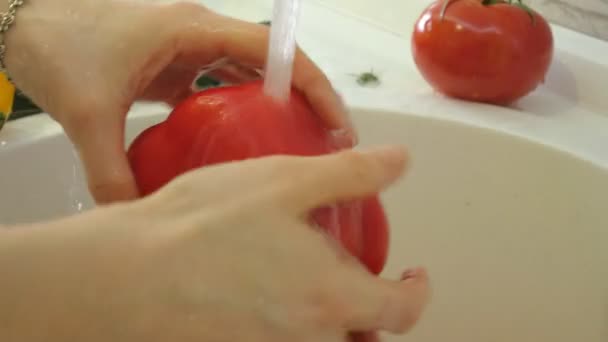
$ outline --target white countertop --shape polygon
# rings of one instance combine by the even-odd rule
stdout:
[[[415,68],[411,54],[409,37],[414,21],[424,6],[425,1],[404,1],[403,18],[403,26],[395,27],[396,19],[388,25],[382,25],[374,15],[364,18],[359,15],[320,4],[321,1],[307,0],[304,6],[298,37],[300,45],[327,74],[348,105],[353,107],[378,109],[455,121],[512,134],[566,151],[604,167],[608,168],[608,58],[608,43],[553,25],[556,44],[555,59],[546,84],[518,104],[516,108],[505,108],[453,100],[434,93]],[[40,115],[8,123],[0,137],[0,149],[33,139],[42,135],[55,133],[59,127],[46,116]],[[224,13],[248,20],[260,21],[271,18],[271,0],[232,1],[228,0],[206,0],[209,6]],[[353,74],[371,70],[379,74],[382,84],[374,88],[364,88],[358,85]],[[167,108],[138,103],[133,109],[132,115]]]

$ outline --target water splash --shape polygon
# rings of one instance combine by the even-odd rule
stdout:
[[[78,166],[79,157],[75,149],[72,149],[72,170],[71,181],[68,187],[67,193],[68,197],[67,211],[70,215],[82,212],[85,208],[85,206],[80,196],[79,197],[81,185],[83,182],[82,176]]]
[[[296,41],[295,37],[299,18],[301,4],[301,0],[275,0],[272,24],[270,31],[270,37],[264,87],[264,93],[282,102],[286,101],[289,97],[291,86],[293,69],[296,47]]]

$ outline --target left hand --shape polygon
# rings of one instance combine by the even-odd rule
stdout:
[[[8,31],[6,63],[10,74],[18,86],[39,106],[61,124],[79,152],[84,164],[91,193],[98,203],[137,198],[138,193],[125,153],[124,131],[126,115],[132,104],[138,100],[162,101],[175,105],[193,92],[191,85],[202,68],[224,58],[254,70],[263,68],[266,60],[269,30],[267,26],[241,21],[220,15],[194,3],[152,4],[139,1],[117,0],[29,0],[17,13],[16,24]],[[298,50],[295,57],[293,85],[304,93],[315,111],[333,129],[345,129],[353,135],[343,105],[325,75],[303,52]],[[235,73],[223,73],[232,83],[244,77],[257,77],[257,73],[238,72],[235,80]]]
[[[407,271],[397,281],[376,277],[322,229],[311,226],[309,216],[311,210],[354,198],[361,198],[384,190],[402,175],[407,165],[407,153],[397,145],[362,151],[347,151],[315,157],[274,156],[215,165],[185,173],[155,193],[140,200],[100,207],[68,218],[0,232],[0,341],[39,342],[45,341],[128,342],[180,341],[315,342],[360,342],[379,341],[374,334],[347,336],[350,331],[382,331],[405,334],[418,322],[430,298],[430,279],[424,268]]]

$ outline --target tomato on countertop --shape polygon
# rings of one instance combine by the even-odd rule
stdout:
[[[279,154],[310,156],[325,154],[340,150],[331,133],[312,111],[307,101],[298,91],[294,90],[288,104],[280,104],[263,94],[263,82],[256,81],[240,85],[207,89],[191,96],[176,107],[166,120],[143,131],[129,147],[128,156],[141,194],[145,196],[157,190],[177,176],[189,170],[214,164]],[[318,208],[311,213],[311,219],[337,239],[374,274],[380,273],[386,261],[388,245],[388,223],[378,195],[363,199],[351,201],[324,208]]]
[[[437,0],[425,9],[415,24],[412,40],[412,51],[415,62],[422,75],[436,90],[449,96],[466,100],[503,105],[509,104],[527,95],[538,87],[544,81],[553,57],[553,37],[550,27],[543,17],[520,1],[514,0]]]

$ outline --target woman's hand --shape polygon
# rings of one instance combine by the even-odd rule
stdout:
[[[140,1],[114,0],[29,0],[18,12],[17,19],[7,36],[7,50],[6,63],[10,74],[21,89],[62,125],[80,153],[85,166],[90,190],[99,203],[136,198],[137,194],[135,183],[125,155],[124,137],[125,115],[135,100],[152,100],[175,104],[192,93],[191,85],[202,68],[219,60],[226,59],[254,69],[263,69],[267,53],[268,30],[266,26],[241,21],[219,15],[193,3],[155,4]],[[326,77],[302,52],[298,51],[295,60],[293,85],[304,92],[317,113],[322,116],[331,128],[351,130],[342,104]],[[233,82],[259,76],[253,72],[234,73],[229,68],[223,74]]]
[[[362,197],[380,191],[398,178],[405,167],[405,154],[400,148],[388,147],[365,152],[348,151],[321,157],[271,157],[208,167],[181,176],[157,193],[142,200],[102,207],[56,223],[4,231],[0,237],[0,269],[3,274],[0,291],[0,340],[25,342],[52,341],[124,342],[157,341],[345,342],[350,332],[382,330],[403,334],[418,320],[430,294],[425,270],[418,269],[404,273],[402,281],[392,281],[373,276],[325,235],[309,226],[305,218],[311,209],[344,200]]]

